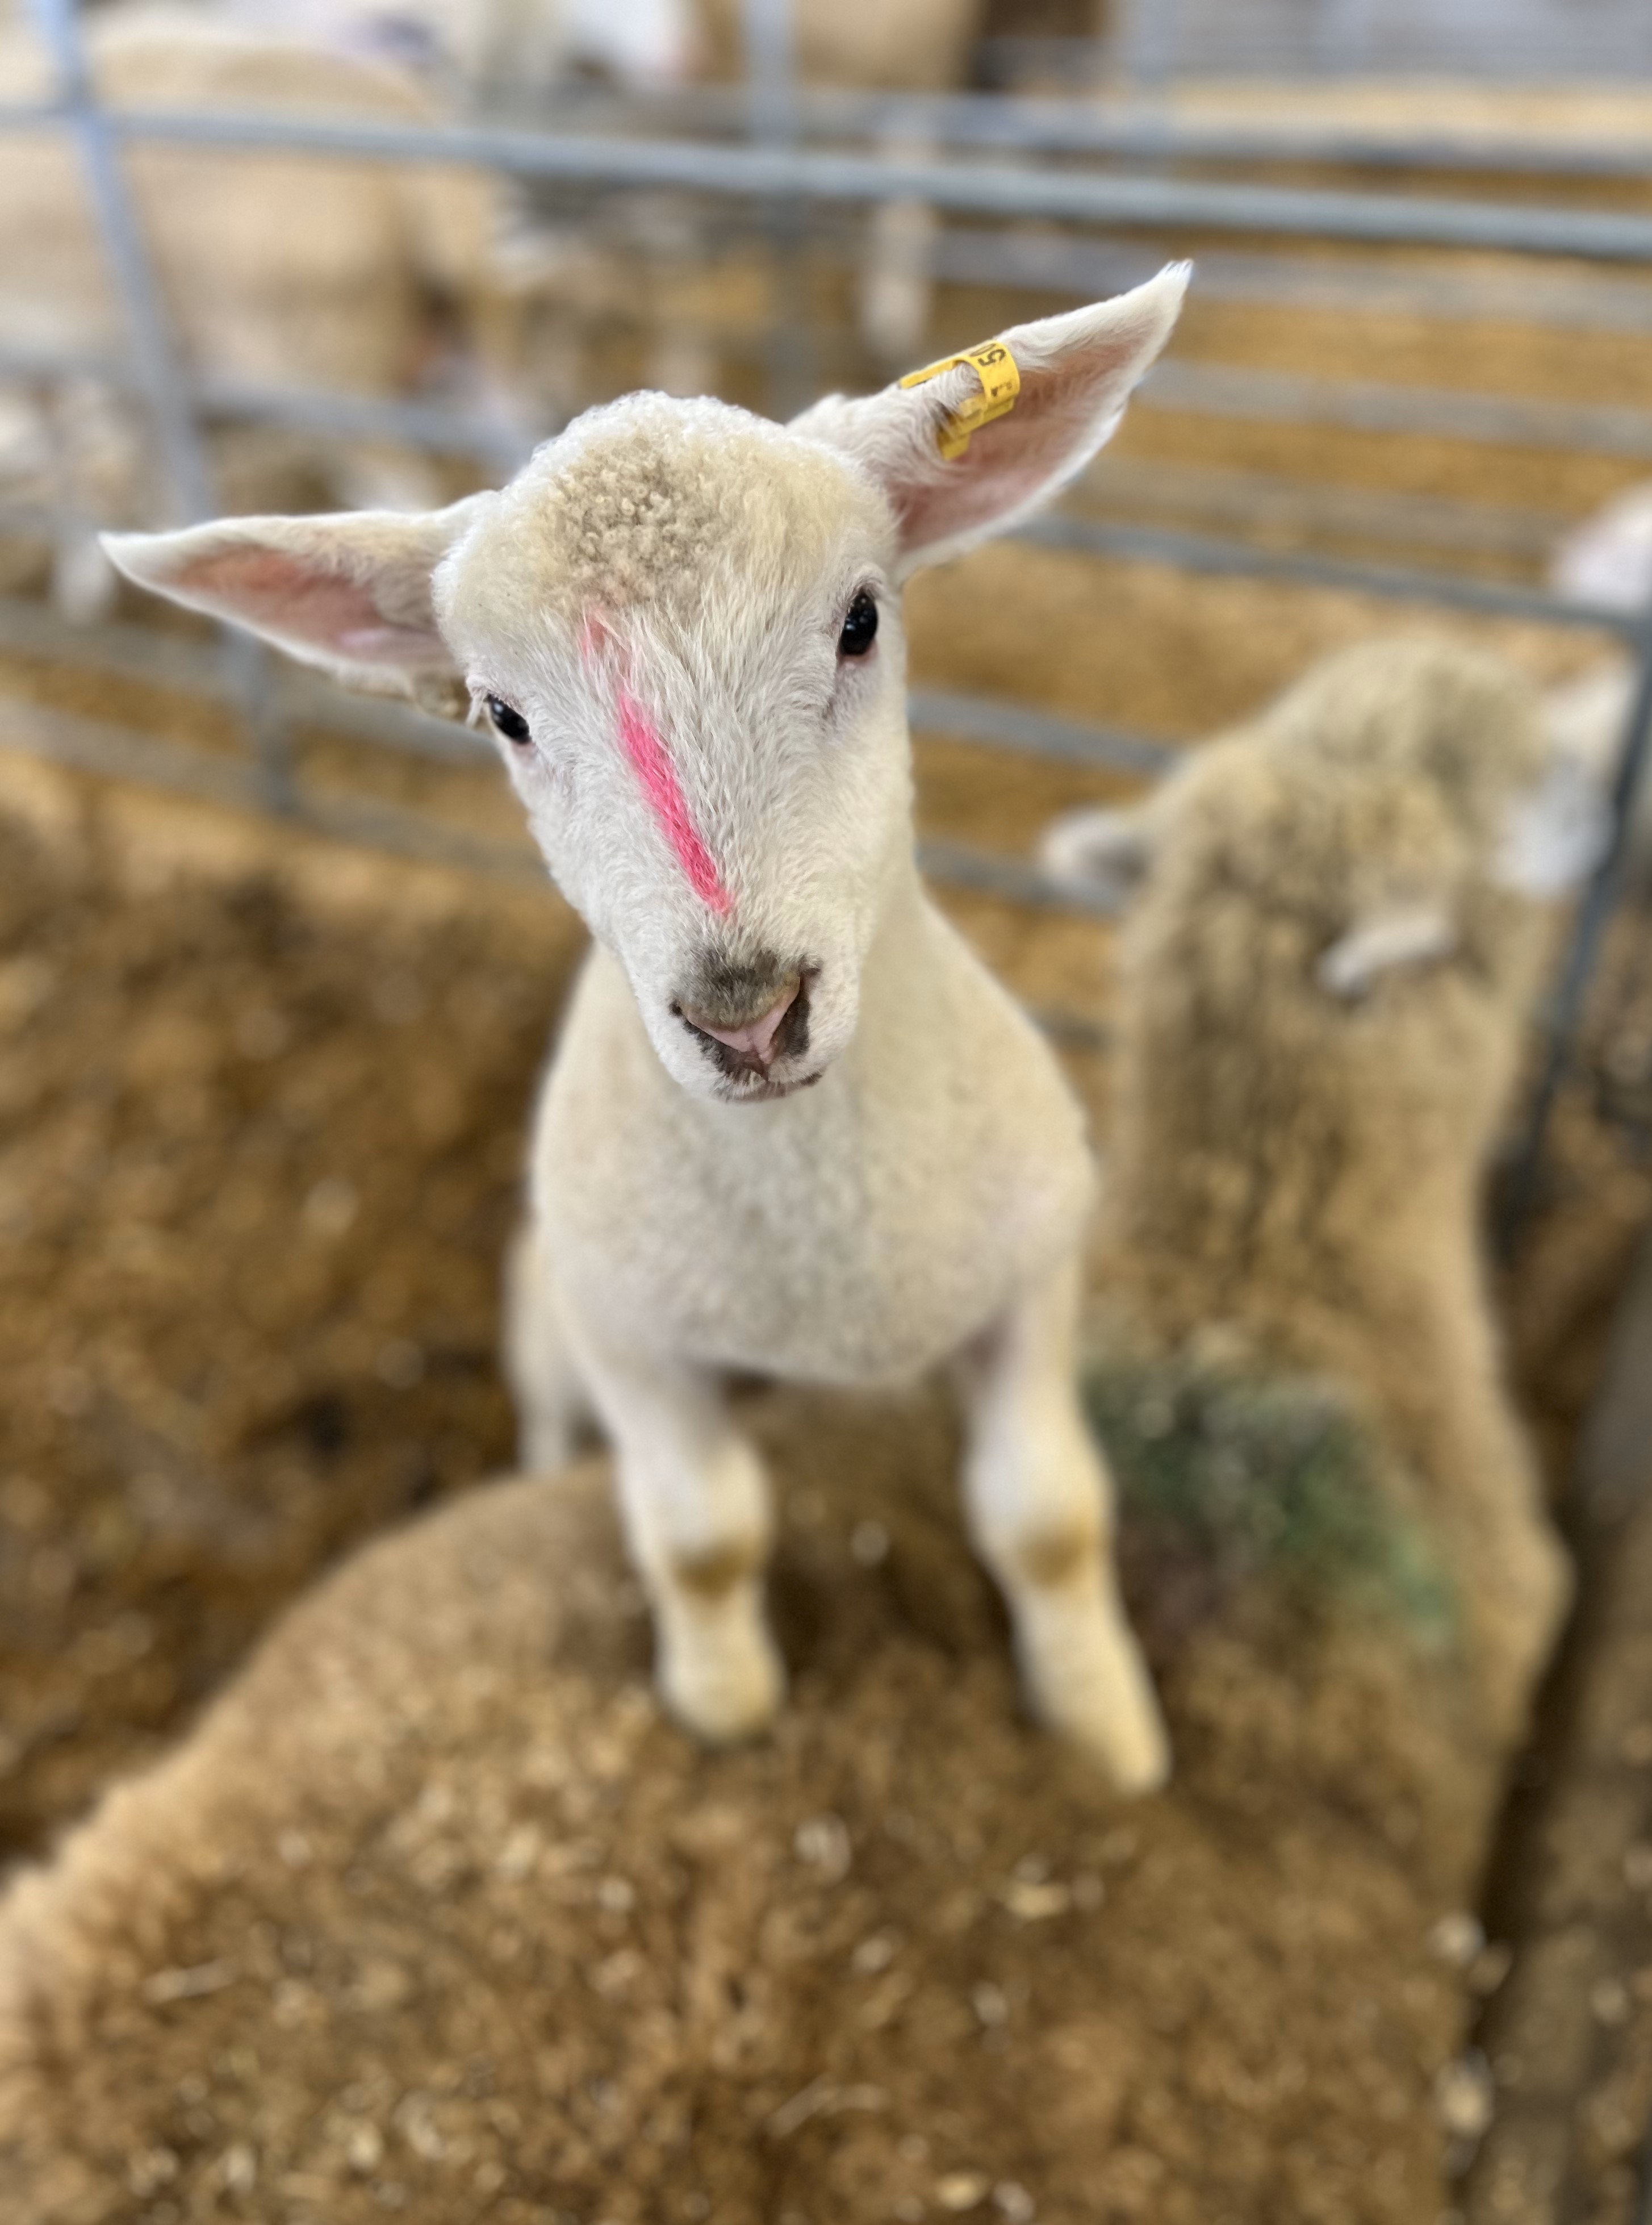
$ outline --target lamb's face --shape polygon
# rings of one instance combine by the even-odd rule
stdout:
[[[624,967],[651,1040],[670,1074],[695,1094],[738,1101],[771,1100],[815,1081],[854,1033],[862,966],[909,838],[909,774],[899,607],[890,584],[895,529],[885,503],[852,464],[816,444],[722,405],[638,396],[580,421],[484,510],[440,570],[435,593],[443,632],[498,744],[557,884]]]
[[[406,694],[446,713],[464,694],[491,721],[545,856],[563,889],[625,967],[650,1036],[669,1072],[696,1093],[738,1101],[779,1096],[815,1080],[854,1033],[863,967],[890,893],[909,871],[909,772],[896,581],[1006,527],[1070,479],[1107,437],[1173,326],[1189,273],[1183,264],[1115,300],[1016,328],[867,397],[828,396],[785,429],[722,404],[642,395],[592,412],[541,451],[509,488],[427,513],[226,519],[169,534],[105,536],[104,548],[126,574],[195,610],[237,623],[351,686]]]

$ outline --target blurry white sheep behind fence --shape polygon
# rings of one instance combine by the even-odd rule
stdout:
[[[96,518],[96,499],[50,481],[33,522],[68,542],[90,523],[180,523],[225,508],[206,428],[226,422],[408,455],[464,456],[497,478],[541,430],[470,393],[392,396],[237,377],[195,360],[171,313],[129,172],[137,150],[197,149],[511,180],[574,217],[636,193],[685,212],[671,251],[690,257],[722,226],[766,244],[775,276],[765,359],[775,407],[808,400],[826,336],[811,329],[802,254],[889,259],[867,324],[921,323],[928,285],[951,281],[1092,296],[1122,288],[1192,244],[1213,300],[1414,313],[1449,337],[1456,320],[1505,314],[1564,327],[1652,333],[1652,218],[1577,203],[1261,183],[1292,163],[1531,178],[1634,178],[1644,150],[1590,140],[1213,121],[1134,100],[1035,100],[932,90],[824,92],[798,81],[794,0],[744,0],[746,85],[601,94],[536,86],[532,125],[472,117],[463,122],[106,104],[93,79],[73,0],[30,0],[55,87],[0,109],[0,136],[73,146],[119,312],[119,343],[94,355],[0,331],[0,378],[25,394],[60,397],[87,377],[135,407],[151,430],[156,516]],[[1513,583],[1506,561],[1539,557],[1561,521],[1495,504],[1304,485],[1264,474],[1130,465],[1108,466],[1144,523],[1079,498],[1022,529],[1029,541],[1103,557],[1145,560],[1606,633],[1636,661],[1613,774],[1616,840],[1584,898],[1546,1020],[1548,1039],[1512,1196],[1526,1198],[1624,868],[1626,833],[1652,726],[1652,612]],[[0,719],[0,740],[71,764],[291,814],[330,832],[479,867],[533,872],[529,854],[370,797],[313,791],[288,743],[297,721],[444,760],[467,761],[486,746],[465,730],[268,669],[244,643],[210,648],[132,626],[76,627],[39,603],[0,598],[0,649],[49,655],[199,692],[237,713],[250,746],[244,758],[212,757],[113,725],[21,704]],[[1313,377],[1187,359],[1163,364],[1141,397],[1148,408],[1652,459],[1652,409]],[[951,690],[915,690],[914,724],[954,738],[1153,778],[1175,755],[1163,742]],[[924,861],[935,878],[1034,905],[1086,901],[1019,857],[932,841]],[[1440,552],[1440,567],[1328,554],[1338,542]],[[1430,250],[1400,262],[1383,249]]]

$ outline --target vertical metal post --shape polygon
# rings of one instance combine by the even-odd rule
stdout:
[[[1611,798],[1611,831],[1608,848],[1582,897],[1548,1014],[1547,1049],[1523,1134],[1503,1188],[1499,1233],[1504,1252],[1511,1252],[1522,1225],[1535,1201],[1548,1137],[1560,1093],[1570,1072],[1582,1025],[1584,1004],[1621,884],[1635,805],[1652,751],[1652,614],[1641,640],[1637,682],[1617,758]]]
[[[182,366],[174,349],[168,320],[133,212],[112,134],[98,105],[76,17],[74,0],[31,0],[35,17],[54,67],[61,101],[76,141],[137,367],[159,439],[175,523],[196,522],[211,515],[214,507],[210,472],[190,409]]]
[[[115,282],[136,364],[157,435],[174,522],[186,524],[210,517],[216,508],[210,461],[192,409],[188,373],[174,346],[166,307],[135,214],[117,143],[98,104],[77,19],[76,0],[30,0],[35,19],[54,68],[60,100],[76,141],[99,232]],[[294,796],[287,736],[274,708],[262,651],[244,635],[225,634],[223,655],[247,719],[269,808],[284,811],[293,808]]]
[[[773,316],[766,343],[767,378],[770,413],[783,422],[813,398],[805,247],[807,225],[802,205],[792,198],[773,202],[764,223],[771,257]],[[760,145],[785,149],[796,143],[798,125],[791,0],[741,0],[749,133]]]
[[[796,137],[797,111],[794,85],[794,57],[790,0],[743,0],[743,30],[750,134],[762,143],[784,145]]]
[[[1332,73],[1349,73],[1374,66],[1370,0],[1325,0],[1316,35],[1316,60],[1320,67]]]
[[[1130,92],[1157,98],[1164,95],[1175,65],[1179,35],[1175,0],[1123,0],[1127,11],[1118,44],[1118,71]]]

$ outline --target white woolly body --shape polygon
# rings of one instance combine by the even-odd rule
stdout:
[[[638,1343],[716,1366],[807,1380],[860,1384],[916,1372],[956,1352],[1053,1271],[1088,1214],[1094,1177],[1078,1107],[1044,1040],[914,884],[868,959],[856,1037],[814,1087],[777,1103],[747,1106],[686,1099],[654,1055],[622,970],[599,948],[587,963],[548,1085],[534,1144],[533,1195],[559,1281],[579,1308]]]
[[[131,574],[358,683],[446,700],[462,685],[490,720],[548,865],[597,939],[545,1091],[533,1151],[532,1215],[512,1262],[507,1348],[532,1467],[560,1461],[582,1408],[611,1435],[629,1533],[655,1612],[661,1688],[681,1717],[708,1736],[738,1736],[769,1720],[782,1684],[761,1599],[770,1520],[763,1468],[722,1396],[728,1371],[862,1384],[952,1360],[966,1405],[963,1493],[975,1541],[1006,1592],[1034,1703],[1136,1791],[1160,1781],[1168,1759],[1155,1699],[1118,1602],[1109,1552],[1109,1483],[1075,1395],[1073,1337],[1092,1174],[1078,1111],[1048,1047],[927,900],[916,878],[899,584],[915,566],[967,546],[1034,508],[1095,452],[1171,330],[1187,274],[1175,269],[1116,301],[1007,333],[988,360],[1018,367],[1014,409],[941,449],[942,427],[979,404],[984,377],[969,361],[858,402],[832,396],[785,428],[718,403],[639,395],[592,413],[542,450],[508,487],[424,517],[240,521],[111,545]]]

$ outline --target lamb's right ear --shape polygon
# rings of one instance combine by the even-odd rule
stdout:
[[[1161,836],[1164,815],[1158,796],[1130,807],[1086,808],[1069,812],[1049,823],[1039,840],[1038,858],[1044,869],[1057,878],[1080,884],[1123,908],[1141,887],[1154,864]]]
[[[304,517],[277,516],[225,520],[168,533],[104,535],[101,543],[116,567],[135,582],[213,618],[231,621],[347,685],[373,692],[421,696],[459,676],[437,626],[432,601],[432,576],[437,564],[492,498],[478,494],[431,513],[366,511]]]
[[[1192,271],[1187,263],[1168,265],[1152,280],[1111,301],[1011,328],[991,342],[933,365],[877,394],[858,399],[829,396],[793,422],[793,430],[851,455],[883,488],[898,522],[897,575],[902,576],[1003,530],[1054,494],[1086,465],[1113,432],[1129,398],[1171,335]]]

